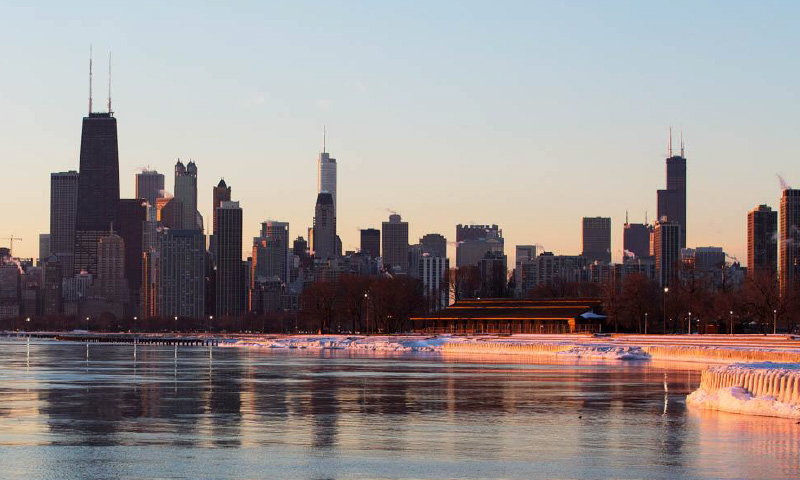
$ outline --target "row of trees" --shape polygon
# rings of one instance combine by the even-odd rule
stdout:
[[[405,276],[387,277],[378,277],[346,275],[333,282],[317,281],[305,288],[300,299],[299,328],[304,331],[322,333],[389,333],[406,332],[411,330],[410,317],[425,310],[426,303],[421,282],[417,279]]]
[[[772,332],[777,324],[777,330],[795,332],[800,318],[800,298],[793,291],[781,296],[774,272],[758,272],[754,275],[746,277],[741,284],[715,281],[710,275],[698,274],[688,266],[681,268],[669,287],[662,289],[657,282],[642,274],[629,275],[619,284],[574,283],[558,282],[548,286],[539,286],[527,293],[532,298],[577,297],[602,297],[609,324],[613,330],[639,333],[650,332],[682,333],[690,331],[688,323],[691,319],[693,332],[710,333],[729,333],[732,326],[735,332]]]

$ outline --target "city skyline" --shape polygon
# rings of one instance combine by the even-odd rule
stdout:
[[[209,83],[198,78],[199,91],[181,79],[192,72],[192,49],[150,59],[141,54],[152,41],[143,38],[138,24],[119,21],[91,33],[114,45],[114,95],[119,125],[120,197],[132,198],[136,166],[148,166],[168,175],[177,157],[194,159],[198,165],[198,208],[210,229],[212,188],[222,177],[235,188],[244,212],[244,239],[255,235],[265,219],[287,220],[298,233],[312,224],[316,161],[322,149],[323,125],[327,125],[327,150],[338,160],[337,229],[346,251],[359,247],[359,228],[377,228],[396,209],[409,224],[409,238],[439,232],[452,241],[457,223],[499,224],[511,252],[513,245],[538,244],[555,253],[578,254],[581,250],[581,218],[599,216],[612,218],[612,260],[621,261],[623,220],[626,209],[633,224],[656,218],[656,189],[663,188],[667,128],[672,125],[686,137],[688,246],[720,246],[746,264],[746,213],[763,203],[777,210],[781,191],[775,173],[783,173],[791,185],[795,179],[791,162],[798,145],[792,134],[797,121],[787,116],[780,125],[756,120],[790,111],[792,102],[777,102],[795,73],[779,63],[781,53],[792,51],[792,41],[772,46],[772,36],[751,48],[775,47],[761,64],[771,83],[745,75],[718,88],[753,118],[731,123],[728,107],[707,83],[719,75],[697,62],[713,51],[706,36],[694,37],[701,52],[686,49],[666,54],[667,63],[682,61],[702,81],[694,82],[668,75],[676,83],[659,98],[647,98],[657,106],[646,113],[630,107],[646,83],[642,78],[615,78],[631,90],[611,90],[622,105],[610,112],[601,104],[582,104],[589,91],[577,89],[567,93],[551,83],[531,93],[526,105],[546,92],[577,103],[575,116],[566,118],[548,101],[524,118],[508,105],[509,97],[472,80],[454,80],[450,72],[435,67],[431,83],[419,86],[424,95],[389,116],[369,117],[366,98],[386,107],[398,106],[389,91],[414,85],[408,74],[363,84],[364,91],[343,80],[342,71],[328,60],[335,81],[310,81],[293,90],[280,83],[301,78],[303,62],[321,54],[300,51],[296,57],[279,59],[293,66],[275,85],[259,74],[238,99],[210,94]],[[13,117],[0,144],[0,155],[19,165],[20,180],[5,188],[0,203],[7,219],[3,235],[24,238],[13,246],[18,256],[36,257],[38,233],[48,233],[49,209],[41,190],[48,187],[49,173],[79,169],[77,119],[85,113],[87,44],[95,42],[95,104],[102,105],[105,92],[103,43],[84,36],[53,47],[61,58],[41,65],[25,64],[40,91],[10,79],[0,80],[0,105]],[[222,74],[233,84],[247,76],[240,52],[207,67],[214,78]],[[461,129],[444,128],[440,109],[469,98],[473,107],[458,103]],[[380,45],[394,52],[420,55],[418,67],[433,60],[416,45],[399,46],[380,36]],[[547,48],[529,56],[515,49],[522,62],[510,71],[524,73],[534,58],[549,60]],[[720,35],[741,29],[747,39],[760,30],[735,23],[730,28],[714,24],[710,30]],[[471,59],[485,59],[479,49],[445,62],[450,66],[464,65]],[[33,14],[22,6],[14,7],[21,21],[10,30],[24,27]],[[571,29],[602,13],[586,6]],[[722,59],[721,72],[745,60],[744,55]],[[167,75],[157,83],[138,81],[141,73]],[[456,29],[476,21],[474,12],[447,28]],[[449,52],[455,44],[433,41],[435,53]],[[600,189],[604,194],[590,200],[572,193]],[[188,91],[167,102],[163,93],[179,87]],[[613,128],[595,121],[600,113],[613,115]],[[638,74],[649,79],[655,69],[645,60]],[[744,87],[759,88],[759,100],[742,95]],[[503,36],[484,47],[508,46],[509,37]],[[153,100],[166,104],[166,115],[156,115]],[[550,15],[565,15],[570,8],[549,6]],[[532,46],[533,34],[521,34],[520,45]],[[700,8],[697,18],[680,27],[686,29],[709,13]],[[778,24],[772,27],[783,35],[797,35]],[[617,22],[633,22],[637,16],[630,12]],[[589,52],[567,50],[579,61]],[[749,158],[759,158],[764,167],[755,170]],[[420,122],[397,123],[415,113]],[[302,13],[286,7],[285,19]],[[45,131],[48,142],[30,141]],[[134,36],[135,42],[119,40],[124,32]],[[612,87],[610,78],[601,78],[601,87]],[[525,76],[526,84],[536,86],[536,77]],[[40,99],[43,85],[53,92]],[[8,51],[12,65],[20,54]],[[374,69],[366,67],[355,70],[366,75]],[[376,10],[370,13],[380,18],[388,12]],[[448,79],[449,90],[437,84]],[[188,114],[200,120],[185,122]],[[30,53],[45,46],[34,44]]]

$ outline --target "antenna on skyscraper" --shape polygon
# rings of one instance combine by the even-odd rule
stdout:
[[[626,208],[626,219],[625,224],[628,224],[629,222],[628,214],[628,210]]]
[[[109,50],[108,59],[108,96],[107,109],[109,114],[112,114],[111,93],[111,50]]]
[[[669,157],[672,157],[673,156],[673,152],[672,148],[673,144],[672,137],[672,128],[670,125],[669,132],[669,146],[668,151]]]
[[[326,153],[326,127],[324,124],[323,129],[323,153]]]
[[[92,46],[90,43],[90,48],[89,71],[89,112],[91,115],[92,111]]]
[[[682,130],[681,128],[680,137],[680,152],[681,150],[680,156],[683,157],[684,157],[684,142],[683,137]]]

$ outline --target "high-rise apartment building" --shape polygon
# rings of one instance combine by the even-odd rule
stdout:
[[[676,268],[681,258],[681,226],[678,222],[660,221],[655,224],[654,233],[654,243],[656,266],[656,273],[660,286],[664,287],[669,286],[676,273]]]
[[[135,198],[140,199],[144,199],[147,203],[147,221],[156,221],[156,202],[158,198],[163,198],[165,194],[165,176],[154,170],[144,170],[136,174],[135,181]]]
[[[748,276],[755,276],[757,272],[770,272],[774,275],[778,270],[778,212],[774,211],[767,205],[760,205],[748,213],[747,229],[747,267]]]
[[[800,278],[800,189],[787,189],[783,190],[780,207],[780,269],[779,274],[781,295],[789,295],[795,289]]]
[[[79,176],[78,172],[74,171],[51,173],[50,212],[50,252],[58,257],[64,278],[71,277],[73,273],[73,256],[75,245],[75,233]]]
[[[175,166],[175,193],[174,198],[178,200],[182,203],[182,229],[192,230],[193,229],[202,230],[202,222],[201,217],[197,209],[197,168],[195,163],[191,161],[185,166],[179,159]]]
[[[408,241],[409,235],[408,226],[408,222],[403,222],[399,214],[391,214],[388,222],[382,222],[382,256],[384,265],[387,271],[393,271],[398,273],[409,274],[409,246]]]
[[[677,155],[672,155],[672,139],[670,134],[669,157],[666,161],[666,189],[657,190],[657,209],[659,222],[665,218],[670,222],[675,222],[679,224],[681,229],[681,248],[686,248],[687,228],[687,220],[686,216],[687,204],[686,198],[687,180],[687,161],[684,155],[683,141],[681,139],[681,154]]]
[[[380,230],[371,228],[360,230],[360,252],[373,258],[380,257]]]
[[[423,253],[418,262],[418,271],[415,276],[421,280],[423,287],[423,292],[426,299],[427,307],[429,311],[437,311],[446,308],[449,302],[448,272],[449,268],[449,260],[445,257],[438,257],[427,253]]]
[[[155,305],[158,316],[165,318],[183,317],[190,318],[203,318],[205,302],[204,294],[205,250],[205,238],[201,230],[185,230],[164,228],[160,230],[156,272],[156,293]]]
[[[224,201],[216,211],[217,221],[217,263],[215,289],[216,316],[240,316],[243,312],[244,279],[242,275],[242,211],[238,202]]]
[[[78,273],[84,270],[95,275],[97,269],[97,250],[99,238],[103,236],[111,229],[117,213],[117,206],[120,197],[117,128],[116,119],[111,112],[103,113],[90,112],[83,120],[80,153],[80,174],[78,180],[77,205],[75,227],[74,271]]]
[[[456,227],[456,265],[458,268],[468,266],[477,266],[487,253],[490,252],[504,254],[504,240],[502,234],[502,230],[496,225],[464,225],[458,224]]]
[[[332,194],[328,192],[322,192],[318,194],[315,209],[315,214],[313,224],[313,244],[312,248],[316,259],[323,260],[327,260],[335,258],[336,246],[336,220],[334,200]]]
[[[124,303],[129,302],[128,293],[128,286],[125,277],[125,244],[123,238],[112,232],[100,237],[98,244],[97,276],[93,288],[105,302]]]
[[[611,218],[607,217],[584,217],[582,221],[582,243],[583,247],[582,254],[589,262],[598,261],[605,263],[611,263]]]

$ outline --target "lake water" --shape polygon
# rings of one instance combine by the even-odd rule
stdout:
[[[229,348],[110,345],[39,341],[0,340],[0,478],[535,478],[797,478],[800,467],[800,426],[793,421],[700,411],[686,406],[684,397],[699,383],[699,369],[664,364],[583,362],[547,356],[525,358],[526,364],[516,357],[443,356],[432,354],[358,356],[341,351],[283,352]]]

